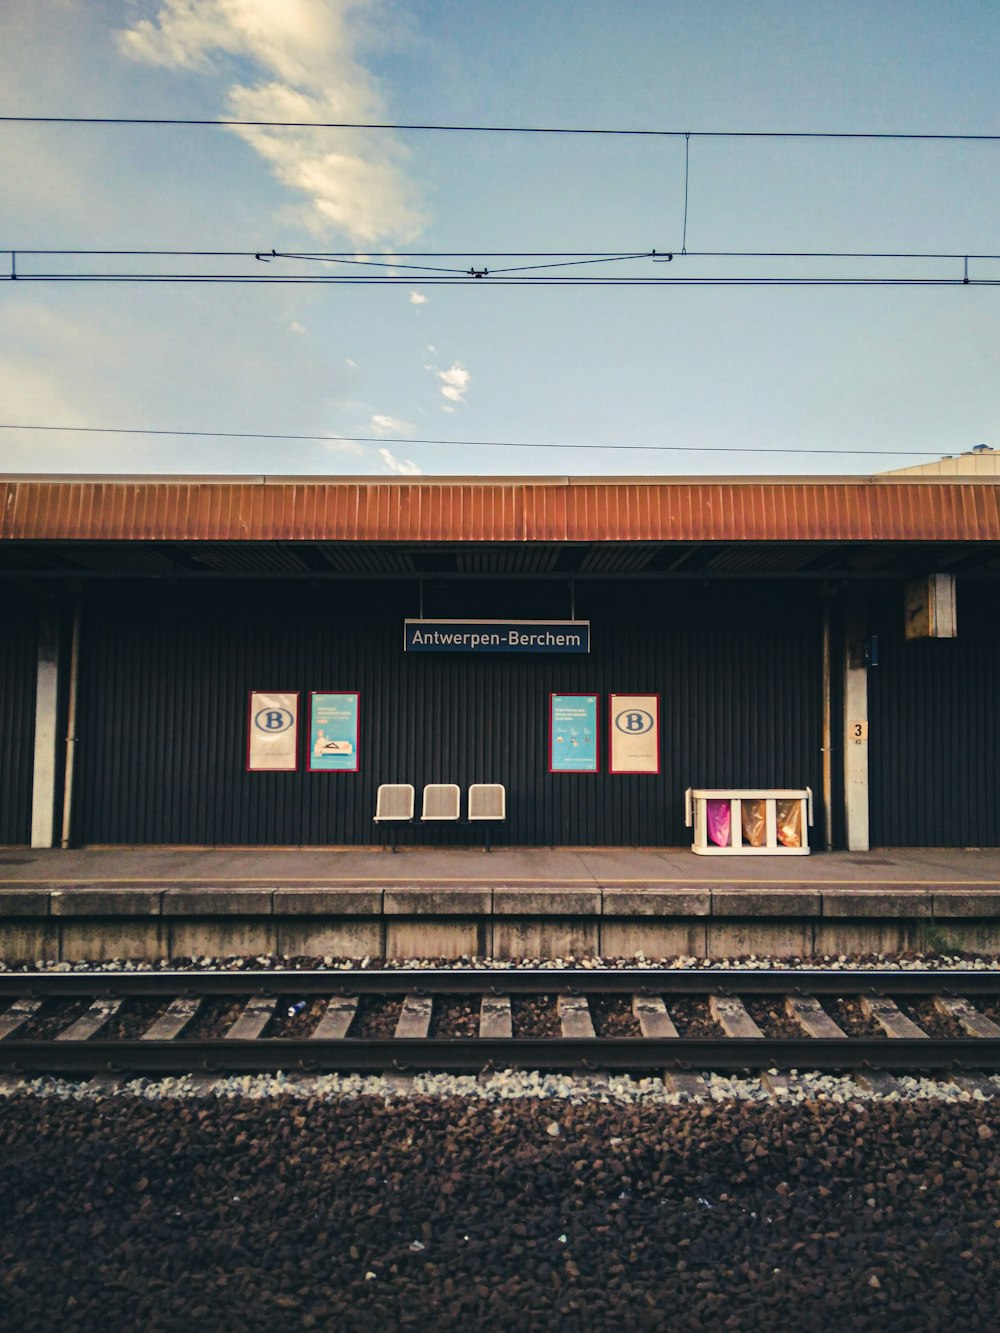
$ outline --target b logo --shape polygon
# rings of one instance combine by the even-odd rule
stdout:
[[[626,734],[637,735],[645,733],[653,729],[654,723],[652,714],[644,710],[629,710],[617,714],[615,718],[615,725],[618,730]]]
[[[293,725],[294,719],[292,714],[288,710],[278,709],[264,709],[255,714],[254,723],[257,729],[270,735],[278,734],[287,730]]]

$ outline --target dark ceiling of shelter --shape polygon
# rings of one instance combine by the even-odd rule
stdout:
[[[5,579],[196,578],[441,578],[592,579],[645,578],[906,577],[923,573],[1000,574],[1000,542],[596,542],[592,543],[538,542],[507,544],[315,542],[7,541],[0,543],[0,577]]]

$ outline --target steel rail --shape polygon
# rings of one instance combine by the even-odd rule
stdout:
[[[150,1041],[0,1041],[0,1069],[12,1075],[73,1075],[107,1073],[125,1075],[285,1073],[478,1073],[490,1069],[525,1069],[545,1071],[660,1073],[667,1071],[751,1071],[771,1069],[832,1071],[883,1070],[909,1071],[1000,1070],[1000,1039],[759,1038],[577,1038],[343,1039],[332,1041],[281,1038]]]
[[[0,972],[0,998],[33,998],[254,995],[273,994],[297,996],[334,995],[635,994],[678,995],[848,995],[875,994],[891,996],[969,995],[1000,995],[1000,970],[908,970],[803,968],[773,969],[641,969],[525,969],[448,968],[408,969],[391,968],[346,970],[306,969],[225,971],[169,970],[134,971]]]

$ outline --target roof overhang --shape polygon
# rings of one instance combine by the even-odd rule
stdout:
[[[0,477],[0,578],[7,581],[136,578],[319,579],[368,578],[496,579],[723,578],[879,579],[940,572],[993,577],[1000,575],[1000,487],[981,479],[789,478],[386,478],[26,477]]]
[[[849,478],[813,480],[627,479],[342,479],[178,478],[0,479],[0,541],[125,541],[481,543],[560,542],[1000,542],[1000,488],[995,481]]]

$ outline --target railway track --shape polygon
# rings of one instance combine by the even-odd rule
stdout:
[[[18,1075],[160,1075],[288,1072],[475,1073],[493,1069],[682,1075],[710,1071],[1000,1071],[1000,973],[970,971],[696,970],[468,969],[461,970],[48,972],[0,974],[0,1072]]]

